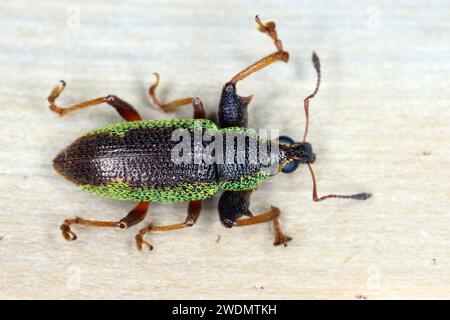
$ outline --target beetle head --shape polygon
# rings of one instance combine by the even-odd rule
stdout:
[[[316,157],[313,152],[311,144],[307,142],[296,142],[291,138],[287,136],[279,136],[278,140],[280,144],[280,150],[282,154],[282,160],[280,163],[280,170],[284,173],[291,173],[297,170],[299,164],[314,163]]]

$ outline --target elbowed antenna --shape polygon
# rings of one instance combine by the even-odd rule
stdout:
[[[373,195],[369,193],[361,193],[349,195],[345,195],[331,194],[320,197],[318,197],[317,192],[317,186],[315,177],[314,172],[310,163],[307,163],[313,182],[313,194],[312,192],[313,201],[318,202],[330,198],[348,199],[359,200],[366,200]],[[315,52],[313,52],[312,57],[312,61],[317,74],[317,80],[315,89],[304,101],[304,105],[306,120],[303,142],[306,142],[306,138],[308,133],[309,125],[309,102],[318,92],[319,86],[321,81],[320,62],[319,58]]]

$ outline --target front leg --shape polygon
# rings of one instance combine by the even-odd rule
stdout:
[[[278,61],[288,62],[289,56],[288,52],[283,50],[282,43],[277,34],[275,22],[262,23],[258,16],[255,17],[256,21],[258,25],[259,31],[268,34],[274,42],[277,51],[265,57],[236,74],[231,80],[224,85],[219,106],[219,123],[222,128],[238,126],[239,127],[247,127],[248,118],[247,111],[247,106],[250,102],[253,96],[243,97],[236,94],[236,83],[241,80],[271,64]]]
[[[271,206],[270,210],[264,213],[254,216],[249,209],[250,203],[250,196],[252,191],[241,191],[237,192],[233,191],[225,191],[222,195],[219,201],[219,213],[222,224],[228,228],[235,226],[246,226],[259,223],[273,221],[273,223],[275,234],[275,238],[274,245],[278,245],[282,244],[286,247],[288,241],[293,239],[282,232],[279,220],[279,217],[281,213],[277,207]],[[248,218],[242,219],[240,218],[244,216],[248,216]]]

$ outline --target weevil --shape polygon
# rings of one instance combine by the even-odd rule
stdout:
[[[181,98],[164,104],[157,97],[156,90],[160,81],[160,75],[155,72],[156,80],[149,88],[149,95],[154,105],[168,113],[186,105],[193,106],[193,119],[157,120],[143,120],[136,109],[129,103],[114,95],[109,95],[62,108],[55,102],[67,85],[64,81],[53,89],[48,98],[51,110],[62,116],[75,111],[104,103],[114,108],[126,122],[116,123],[88,132],[73,142],[54,158],[53,166],[56,171],[85,190],[94,194],[118,200],[130,200],[139,202],[125,217],[117,221],[99,221],[80,218],[66,219],[60,228],[65,240],[74,240],[78,238],[71,228],[72,224],[98,227],[129,228],[143,221],[148,211],[150,202],[189,202],[185,222],[164,226],[151,224],[141,229],[135,237],[137,247],[140,251],[146,245],[151,251],[153,247],[143,236],[149,232],[175,230],[193,226],[200,215],[203,200],[211,197],[221,190],[218,206],[219,217],[225,227],[245,226],[272,221],[275,235],[274,245],[287,244],[292,238],[283,233],[279,221],[281,210],[273,206],[266,212],[255,215],[250,211],[250,195],[264,180],[280,172],[292,173],[301,165],[306,165],[311,175],[313,184],[312,197],[315,202],[331,198],[365,200],[372,196],[368,192],[349,195],[330,194],[318,198],[316,182],[312,166],[316,158],[310,143],[306,142],[309,125],[309,102],[318,92],[321,79],[320,62],[316,52],[311,57],[317,76],[316,88],[304,101],[306,123],[302,142],[297,142],[286,135],[270,141],[270,161],[260,161],[260,156],[268,140],[247,129],[248,117],[247,107],[254,96],[243,97],[237,94],[236,84],[250,75],[276,62],[289,62],[289,53],[284,50],[273,21],[263,23],[257,15],[255,19],[260,31],[268,35],[274,43],[276,51],[239,72],[224,85],[218,109],[218,123],[208,120],[201,100],[196,97]],[[180,141],[173,137],[175,132],[181,132],[189,136],[187,159],[192,160],[198,152],[208,146],[208,142],[191,140],[197,131],[213,135],[226,154],[231,151],[230,161],[174,161],[174,151]],[[239,148],[235,138],[244,137],[243,148]],[[225,139],[230,133],[234,135],[233,141]],[[213,159],[217,160],[216,153],[212,152]]]

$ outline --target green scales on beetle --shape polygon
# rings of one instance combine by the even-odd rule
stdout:
[[[309,123],[309,102],[317,93],[320,82],[320,65],[318,56],[314,53],[312,59],[318,77],[315,91],[304,100],[306,124],[302,142],[296,142],[287,136],[271,139],[257,134],[254,130],[247,128],[248,116],[247,107],[253,96],[241,97],[236,92],[236,84],[251,74],[277,61],[287,62],[289,57],[277,35],[275,22],[262,23],[257,15],[256,21],[260,30],[272,38],[277,50],[237,74],[224,85],[218,111],[218,125],[207,119],[201,100],[197,98],[182,98],[164,104],[156,97],[156,89],[159,83],[159,75],[155,73],[156,81],[148,90],[153,103],[164,111],[169,112],[185,105],[193,105],[194,119],[179,120],[143,120],[133,106],[113,94],[81,103],[65,108],[58,107],[55,102],[66,86],[65,81],[53,89],[49,97],[50,109],[62,116],[73,111],[104,103],[113,107],[127,122],[113,124],[89,132],[79,138],[57,155],[53,162],[56,171],[88,192],[113,199],[139,201],[138,205],[119,221],[105,221],[87,220],[79,217],[65,220],[60,229],[66,240],[74,240],[78,237],[70,228],[75,224],[103,227],[128,228],[141,222],[145,217],[151,202],[172,202],[189,201],[188,214],[184,222],[165,226],[149,225],[140,230],[135,239],[139,250],[145,245],[152,249],[152,245],[143,238],[149,231],[170,231],[194,225],[200,213],[202,201],[222,190],[218,206],[221,222],[225,227],[244,226],[272,220],[275,232],[275,245],[282,244],[286,245],[292,238],[282,232],[279,220],[280,210],[273,206],[265,213],[255,215],[249,210],[251,193],[267,178],[280,172],[293,173],[301,163],[308,167],[313,181],[313,201],[319,201],[329,198],[339,198],[365,200],[371,196],[367,192],[350,195],[330,195],[318,197],[316,183],[311,164],[316,160],[310,144],[306,140]]]

